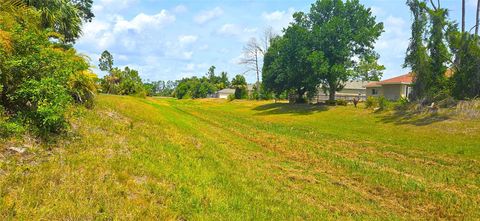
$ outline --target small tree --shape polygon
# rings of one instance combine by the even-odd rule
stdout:
[[[106,51],[102,52],[101,56],[99,59],[99,65],[98,65],[100,70],[109,72],[112,70],[113,66],[113,57],[108,50],[104,50]]]
[[[247,83],[245,77],[242,75],[236,75],[232,80],[232,87],[236,88],[235,89],[235,99],[243,99],[247,98],[248,94],[247,87]]]
[[[260,45],[257,41],[256,38],[251,38],[246,45],[243,50],[243,57],[240,62],[240,64],[244,64],[247,68],[247,72],[250,71],[254,71],[256,74],[256,80],[257,78],[256,84],[259,84],[260,80],[260,61],[262,54],[262,50]]]

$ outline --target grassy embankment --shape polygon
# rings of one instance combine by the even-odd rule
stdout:
[[[73,117],[72,133],[55,145],[40,147],[34,144],[25,154],[13,154],[4,150],[0,156],[0,218],[31,219],[131,219],[135,218],[186,219],[261,220],[342,218],[365,219],[480,219],[480,122],[441,118],[435,119],[402,119],[383,114],[373,114],[368,110],[349,107],[326,108],[314,106],[295,106],[265,102],[201,100],[146,99],[101,95],[94,111],[86,111]],[[6,142],[0,150],[8,148]]]

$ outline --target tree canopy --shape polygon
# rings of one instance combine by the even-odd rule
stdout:
[[[94,16],[92,9],[93,0],[22,0],[27,5],[36,8],[40,13],[40,21],[43,28],[49,28],[62,35],[64,43],[73,43],[82,35],[82,30],[81,30],[83,22],[90,22]]]

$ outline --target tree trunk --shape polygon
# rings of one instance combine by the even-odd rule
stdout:
[[[476,20],[475,34],[477,37],[479,33],[480,17],[480,0],[478,0],[477,5]]]
[[[462,22],[461,26],[462,24],[461,28],[463,34],[465,31],[465,0],[462,0]]]
[[[330,84],[329,89],[329,102],[333,102],[335,101],[336,93],[336,89],[337,89],[335,85],[334,84]]]
[[[305,90],[303,89],[297,89],[297,95],[298,97],[296,99],[296,103],[304,103],[303,95],[305,94]]]

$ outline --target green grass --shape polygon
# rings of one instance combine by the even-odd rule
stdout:
[[[423,119],[400,119],[388,114],[375,114],[362,108],[277,104],[269,102],[201,100],[147,99],[101,95],[95,110],[72,114],[72,132],[54,144],[35,145],[24,155],[12,154],[5,151],[0,156],[0,219],[43,220],[138,219],[221,220],[361,219],[368,220],[455,219],[480,219],[480,121],[440,118],[427,121]]]

